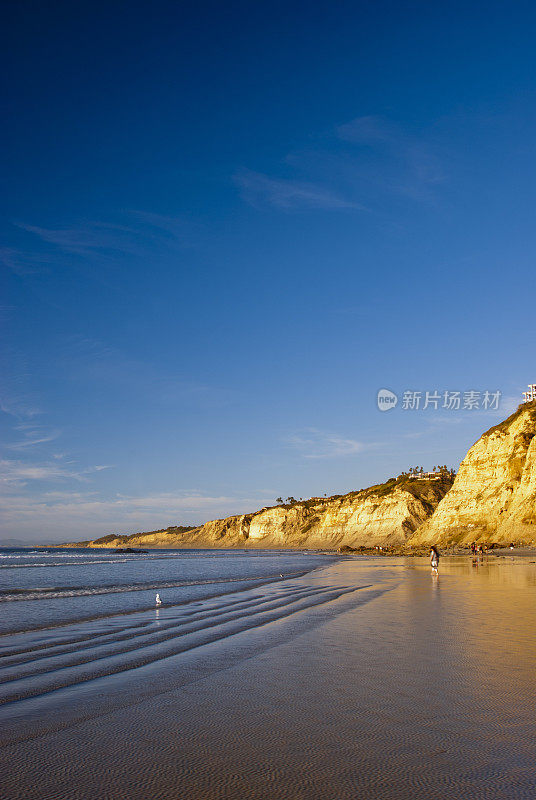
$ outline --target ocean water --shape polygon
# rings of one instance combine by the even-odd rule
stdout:
[[[89,551],[34,553],[10,550],[2,604],[0,646],[0,764],[2,800],[92,800],[96,797],[130,800],[186,798],[193,800],[357,800],[530,800],[535,797],[536,675],[536,557],[441,558],[439,576],[432,574],[426,558],[337,557],[311,553],[194,551],[131,556]],[[162,607],[153,605],[156,590],[162,595]]]
[[[294,553],[286,551],[176,550],[151,550],[146,554],[120,554],[111,549],[59,548],[36,549],[28,548],[0,548],[0,634],[48,629],[70,623],[86,621],[155,608],[155,594],[160,593],[163,608],[233,593],[298,576],[332,561],[334,557],[313,553]]]
[[[254,626],[267,616],[273,620],[297,609],[329,599],[323,593],[287,584],[334,560],[334,556],[283,551],[171,550],[132,554],[117,553],[112,550],[7,548],[0,550],[0,706],[142,667],[221,637],[238,628]],[[162,605],[156,606],[155,594],[159,593]]]

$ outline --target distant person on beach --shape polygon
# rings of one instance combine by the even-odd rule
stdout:
[[[156,605],[160,605],[162,602],[159,593],[157,593],[155,599]]]
[[[439,553],[435,546],[432,546],[430,550],[430,562],[433,572],[438,573],[439,557],[440,559]]]

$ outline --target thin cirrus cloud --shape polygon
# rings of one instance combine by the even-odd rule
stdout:
[[[120,512],[125,519],[146,512],[154,517],[155,511],[166,514],[172,514],[178,512],[202,512],[206,509],[245,505],[255,507],[265,501],[261,498],[218,495],[212,496],[199,493],[189,494],[181,492],[165,492],[142,496],[126,495],[116,495],[110,499],[102,499],[94,491],[82,492],[49,491],[40,493],[34,493],[30,496],[12,493],[3,498],[3,509],[31,510],[36,509],[60,512],[71,511],[82,514],[91,511],[106,515],[112,512]]]
[[[353,143],[374,145],[378,143],[399,144],[404,137],[400,130],[397,130],[396,126],[377,116],[370,115],[358,117],[337,127],[336,133],[339,138]]]
[[[262,498],[219,495],[204,495],[200,493],[166,492],[142,496],[116,495],[111,498],[102,498],[95,492],[66,491],[56,490],[26,495],[15,489],[4,494],[0,511],[0,519],[6,526],[15,521],[20,532],[39,536],[42,542],[45,536],[55,541],[64,541],[86,537],[93,538],[114,532],[130,532],[134,530],[153,530],[164,528],[171,524],[200,524],[200,520],[206,518],[207,513],[213,518],[251,511],[264,502]]]
[[[131,254],[136,254],[140,246],[136,246],[137,232],[128,227],[102,222],[89,222],[84,224],[67,228],[50,229],[18,222],[18,227],[35,235],[48,244],[54,245],[66,252],[83,256],[95,254],[121,252]]]
[[[5,449],[21,451],[52,442],[60,436],[62,431],[52,429],[36,421],[35,417],[40,413],[29,403],[27,398],[15,395],[3,395],[0,400],[0,409],[10,417],[11,427],[16,440],[4,443]],[[14,377],[13,384],[21,383],[24,376]]]
[[[175,406],[179,403],[200,408],[215,408],[234,402],[239,395],[237,390],[221,386],[216,387],[191,379],[187,376],[169,374],[156,369],[154,364],[131,356],[96,339],[74,336],[65,342],[63,349],[58,356],[58,363],[64,366],[71,381],[96,383],[117,390],[131,390],[136,392],[139,398],[146,397],[150,398],[152,404],[156,403],[163,406]]]
[[[428,202],[434,198],[433,189],[445,179],[442,163],[437,154],[433,136],[423,133],[413,134],[391,122],[376,116],[361,116],[341,125],[318,139],[317,145],[288,153],[284,159],[286,170],[293,169],[297,177],[273,176],[247,169],[234,174],[233,179],[244,200],[255,207],[272,207],[283,211],[314,210],[344,210],[385,212],[384,203],[387,198],[402,198],[415,201]]]
[[[55,461],[27,462],[18,460],[0,459],[0,484],[5,490],[2,499],[3,509],[19,504],[24,508],[47,507],[53,506],[59,511],[74,507],[81,511],[81,503],[86,509],[88,502],[92,509],[103,511],[120,509],[124,512],[135,514],[139,511],[158,512],[202,511],[216,506],[223,508],[228,506],[250,504],[254,507],[265,501],[260,497],[242,497],[218,495],[214,496],[206,495],[199,491],[186,491],[162,492],[140,496],[117,493],[112,499],[103,499],[94,491],[87,491],[38,488],[45,482],[55,482],[64,483],[65,479],[88,483],[91,475],[112,468],[113,465],[100,464],[81,469],[74,469],[73,462],[65,461],[60,453]],[[29,483],[33,484],[31,494],[20,493],[20,489],[26,489]]]
[[[46,243],[55,246],[65,252],[82,256],[127,254],[136,256],[142,254],[157,240],[161,243],[179,238],[178,222],[169,217],[141,212],[132,212],[127,219],[128,224],[121,224],[105,221],[89,221],[63,228],[47,228],[18,222],[18,227],[38,237]]]
[[[53,441],[61,435],[61,431],[55,431],[47,432],[31,429],[24,432],[24,438],[17,442],[6,445],[7,448],[13,450],[22,450]]]
[[[0,462],[0,485],[24,487],[30,482],[74,480],[80,482],[86,482],[91,474],[107,469],[112,468],[112,465],[97,465],[81,469],[74,469],[69,462],[65,462],[61,459],[57,459],[53,462],[46,461],[42,462],[29,462],[3,458]]]
[[[45,481],[63,479],[68,479],[83,480],[80,473],[57,463],[27,463],[8,459],[4,459],[0,461],[0,484],[9,485],[25,485],[30,481]]]
[[[19,391],[13,391],[6,387],[0,394],[0,410],[11,417],[18,419],[30,419],[39,416],[42,412],[29,392]]]
[[[445,180],[445,172],[430,135],[409,133],[394,123],[377,116],[362,116],[337,127],[336,134],[340,140],[356,147],[361,154],[361,160],[365,162],[369,160],[373,163],[380,184],[393,193],[403,194],[420,200],[429,198],[431,189]]]
[[[32,389],[32,365],[18,348],[10,346],[5,342],[3,350],[4,366],[2,380],[2,385],[0,389],[0,410],[10,417],[20,425],[25,424],[33,428],[37,426],[33,421],[43,413],[38,401]],[[8,369],[10,364],[16,365],[13,369]]]
[[[9,247],[2,247],[0,250],[0,263],[7,269],[19,277],[23,277],[39,273],[45,271],[51,263],[51,258],[43,254],[30,251],[24,251],[20,249]]]
[[[128,210],[115,215],[115,219],[87,220],[60,227],[46,227],[22,221],[14,222],[15,226],[29,235],[28,247],[0,247],[0,261],[5,267],[21,277],[47,271],[55,265],[62,264],[69,255],[84,259],[90,258],[109,262],[123,256],[139,258],[160,252],[168,252],[192,246],[198,238],[191,223],[178,217],[139,210]],[[37,240],[44,251],[36,252]]]
[[[334,190],[312,182],[289,179],[272,178],[264,174],[248,170],[244,170],[234,175],[234,182],[239,188],[244,200],[254,206],[267,205],[287,211],[298,210],[303,208],[316,209],[358,209],[362,207]]]
[[[298,451],[304,458],[315,459],[333,458],[356,455],[372,445],[328,432],[324,432],[314,428],[310,428],[286,437],[285,443]]]

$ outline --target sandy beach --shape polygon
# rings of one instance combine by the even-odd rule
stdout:
[[[536,645],[534,641],[536,565],[530,558],[489,558],[479,561],[464,556],[441,559],[439,579],[433,578],[424,559],[347,559],[285,582],[285,591],[327,592],[325,602],[294,609],[277,618],[260,618],[241,630],[220,631],[215,617],[211,629],[222,634],[182,652],[116,675],[105,676],[2,706],[2,762],[4,799],[147,798],[353,798],[530,798],[536,791],[534,739]]]

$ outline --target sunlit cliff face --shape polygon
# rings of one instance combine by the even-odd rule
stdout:
[[[197,528],[181,532],[175,529],[156,531],[125,537],[107,537],[84,544],[94,547],[146,546],[151,547],[186,547],[317,548],[402,546],[417,547],[433,544],[468,544],[473,541],[492,543],[522,542],[529,544],[536,543],[536,402],[525,403],[508,419],[486,432],[468,452],[451,487],[451,479],[403,481],[392,479],[384,484],[344,495],[289,503],[263,509],[257,512],[208,522]]]
[[[202,526],[187,532],[160,531],[120,538],[96,540],[88,545],[95,547],[151,546],[156,547],[181,547],[322,548],[335,549],[341,546],[368,547],[391,545],[402,546],[412,534],[430,515],[451,484],[449,479],[443,481],[412,481],[411,486],[387,484],[342,496],[298,502],[264,509],[254,514],[236,516],[208,522]]]
[[[484,434],[469,451],[462,463],[452,488],[439,504],[431,519],[420,528],[411,540],[411,544],[444,543],[469,543],[474,540],[505,543],[513,540],[528,543],[536,542],[536,402],[523,405],[507,420]]]

